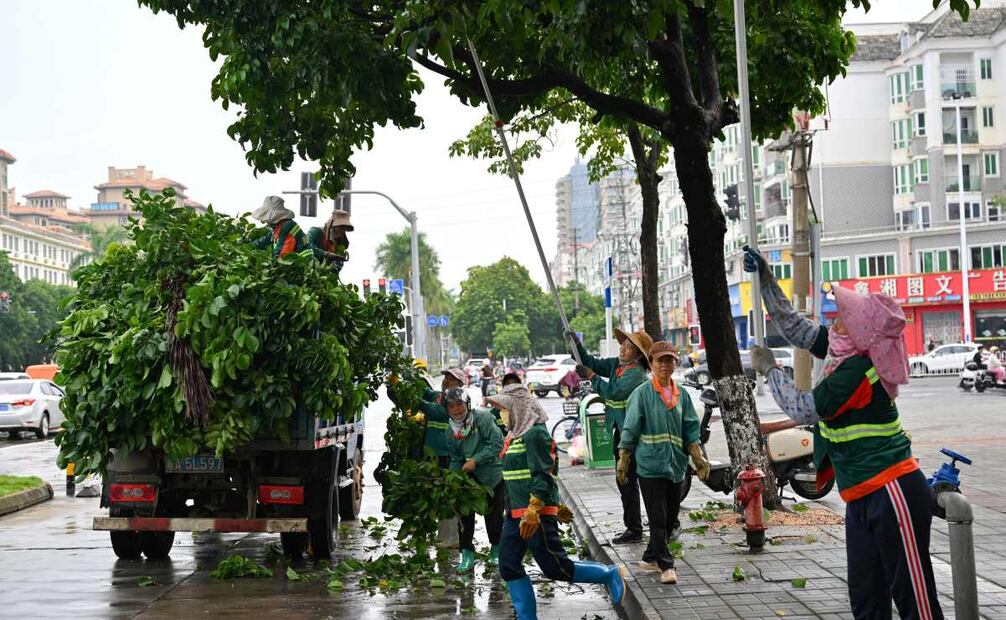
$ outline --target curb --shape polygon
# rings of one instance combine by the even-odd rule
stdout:
[[[43,483],[43,485],[11,494],[0,498],[0,516],[6,515],[52,499],[54,494],[50,483]]]
[[[574,517],[573,525],[581,539],[587,542],[588,548],[593,558],[598,561],[609,564],[621,564],[620,559],[611,553],[610,544],[607,540],[602,541],[596,534],[587,517],[581,510],[573,495],[566,487],[561,476],[557,481],[562,500],[571,511]],[[649,602],[648,598],[644,596],[638,596],[635,590],[635,580],[630,575],[625,581],[625,590],[621,604],[613,607],[623,617],[634,619],[644,618],[649,619],[658,619],[659,615]]]

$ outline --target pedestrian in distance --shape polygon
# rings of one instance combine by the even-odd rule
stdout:
[[[494,566],[498,563],[504,504],[504,488],[500,455],[503,445],[503,436],[493,417],[487,410],[472,410],[467,390],[462,387],[453,387],[443,392],[443,398],[450,420],[446,435],[451,470],[459,470],[472,476],[488,493],[488,506],[484,521],[491,548],[488,563]],[[460,574],[473,570],[475,560],[474,533],[475,525],[475,514],[459,515],[458,529],[460,553],[460,559],[456,568]]]
[[[495,369],[491,362],[487,360],[483,367],[481,369],[481,382],[480,384],[482,397],[485,398],[488,394],[489,386],[495,378]]]
[[[660,582],[667,584],[677,583],[673,557],[668,548],[668,535],[673,530],[680,505],[682,484],[689,473],[688,462],[689,454],[699,479],[705,480],[709,476],[710,465],[703,455],[700,442],[699,421],[688,393],[680,388],[672,378],[679,354],[670,342],[659,341],[653,344],[649,351],[649,361],[653,371],[652,379],[636,388],[629,398],[618,451],[617,477],[622,481],[627,476],[630,462],[634,454],[637,467],[637,473],[650,528],[650,540],[640,563],[642,569],[660,572]]]
[[[489,398],[493,405],[501,409],[509,427],[502,451],[503,473],[507,495],[507,505],[500,546],[500,575],[505,581],[518,620],[533,620],[537,618],[534,589],[523,565],[524,554],[529,550],[546,578],[573,583],[599,583],[605,585],[614,604],[620,604],[625,588],[622,566],[586,561],[573,561],[567,555],[560,538],[559,524],[571,522],[573,517],[569,509],[560,503],[556,479],[558,468],[555,444],[546,428],[547,414],[523,384],[510,384],[500,393]]]
[[[629,395],[640,385],[646,382],[648,370],[647,354],[653,342],[651,337],[643,330],[628,334],[616,328],[614,333],[620,345],[618,357],[598,359],[590,356],[572,331],[567,332],[567,337],[576,343],[582,364],[577,366],[577,372],[582,379],[590,380],[593,390],[604,400],[606,429],[613,439],[612,446],[618,446]],[[628,544],[642,541],[643,534],[640,503],[640,494],[634,457],[629,460],[628,469],[623,482],[618,484],[623,510],[624,531],[611,540],[616,544]]]
[[[814,323],[795,312],[759,252],[745,247],[744,270],[760,272],[762,297],[773,322],[791,344],[825,360],[821,377],[811,392],[798,389],[791,378],[777,366],[771,350],[755,345],[751,351],[752,366],[767,378],[772,396],[787,416],[801,424],[814,424],[814,457],[819,486],[834,477],[845,506],[848,585],[853,616],[858,619],[890,618],[892,597],[902,619],[942,619],[929,550],[933,505],[932,493],[912,453],[910,436],[902,427],[895,402],[900,386],[908,383],[907,355],[902,334],[907,320],[898,304],[889,296],[874,293],[863,295],[836,285],[832,286],[839,316],[830,328]]]
[[[344,210],[338,209],[333,211],[332,215],[322,228],[312,227],[308,233],[308,238],[317,259],[330,266],[338,273],[349,258],[348,248],[350,243],[348,233],[354,230],[349,213]]]
[[[274,258],[281,258],[293,253],[298,253],[307,256],[313,256],[313,250],[306,236],[294,220],[295,215],[290,209],[286,208],[284,200],[278,196],[269,196],[264,199],[263,205],[252,213],[252,217],[260,221],[269,227],[270,232],[254,240],[253,245],[262,249],[271,249]]]

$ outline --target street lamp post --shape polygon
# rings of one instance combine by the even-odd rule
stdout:
[[[972,342],[972,333],[969,292],[968,262],[969,256],[967,250],[964,193],[963,159],[962,144],[960,94],[954,92],[956,123],[957,153],[959,220],[960,246],[959,255],[959,263],[962,279],[962,286],[964,342]]]

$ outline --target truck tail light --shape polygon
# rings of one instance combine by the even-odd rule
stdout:
[[[259,485],[258,499],[260,503],[267,504],[292,504],[299,505],[304,503],[304,486],[282,485]]]
[[[11,407],[14,408],[29,407],[33,405],[36,399],[23,399],[21,400],[14,401],[10,403]]]
[[[109,501],[112,503],[151,503],[156,500],[157,490],[155,486],[151,484],[127,484],[111,483],[109,490]]]

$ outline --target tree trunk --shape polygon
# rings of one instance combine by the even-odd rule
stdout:
[[[777,491],[770,464],[762,446],[758,416],[753,392],[743,372],[734,330],[725,271],[725,259],[723,247],[726,225],[724,214],[716,200],[706,145],[700,137],[679,136],[675,144],[674,154],[676,171],[688,214],[688,236],[696,303],[710,372],[715,381],[736,486],[736,475],[744,465],[753,464],[766,474],[763,500],[767,508],[777,507]]]
[[[640,253],[642,280],[642,296],[644,323],[644,329],[654,341],[664,340],[659,303],[659,269],[657,236],[659,209],[659,184],[661,180],[656,167],[665,144],[660,138],[649,143],[649,147],[642,137],[638,125],[631,125],[628,135],[635,162],[638,181],[640,185],[643,206],[640,239]]]

